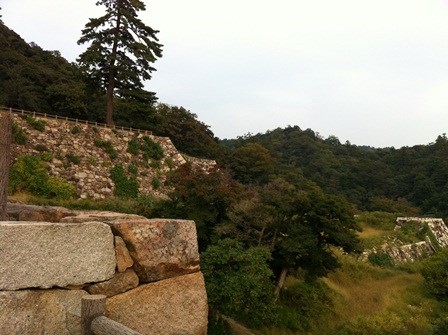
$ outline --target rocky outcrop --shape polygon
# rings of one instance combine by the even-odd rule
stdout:
[[[199,255],[197,245],[196,227],[194,221],[184,220],[154,219],[146,219],[144,220],[132,220],[122,221],[118,220],[109,222],[115,234],[121,237],[125,242],[134,261],[133,267],[139,277],[141,282],[150,282],[195,272],[199,271]]]
[[[113,245],[113,236],[109,226],[100,222],[72,224],[25,222],[9,223],[4,221],[0,226],[0,290],[14,290],[33,287],[48,288],[55,286],[63,287],[69,285],[78,285],[90,282],[104,281],[112,277],[115,271],[116,264],[115,251]]]
[[[0,291],[0,334],[9,335],[34,335],[38,334],[53,335],[68,335],[81,334],[81,298],[89,293],[79,290],[50,289],[52,290],[31,290],[9,291]]]
[[[203,277],[201,273],[193,273],[140,286],[136,289],[107,299],[107,316],[145,335],[179,335],[205,335],[207,331],[207,317],[208,309]]]

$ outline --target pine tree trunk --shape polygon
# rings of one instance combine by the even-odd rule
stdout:
[[[117,54],[118,44],[120,32],[121,18],[120,7],[122,3],[118,2],[117,10],[116,25],[114,35],[114,42],[112,48],[111,55],[111,59],[109,65],[108,84],[106,96],[106,124],[111,126],[114,125],[113,118],[114,104],[115,76],[115,65]]]
[[[286,278],[288,270],[286,268],[282,268],[282,270],[276,287],[274,293],[275,297],[275,301],[277,301],[279,297],[281,289],[283,288]]]
[[[7,214],[7,201],[8,187],[9,171],[11,155],[12,133],[12,121],[10,113],[0,112],[0,134],[2,134],[0,137],[0,221],[5,221],[8,219]]]

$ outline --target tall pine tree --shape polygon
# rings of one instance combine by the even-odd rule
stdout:
[[[77,44],[91,43],[87,50],[79,56],[78,61],[85,73],[106,91],[106,124],[113,125],[114,97],[125,98],[130,92],[143,89],[142,80],[150,80],[151,72],[156,70],[150,65],[162,56],[162,45],[158,42],[157,31],[145,25],[137,16],[137,12],[146,10],[145,4],[139,0],[100,0],[95,4],[106,6],[106,14],[98,18],[91,19],[82,31],[82,35]]]

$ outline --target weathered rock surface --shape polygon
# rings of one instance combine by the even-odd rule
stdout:
[[[4,291],[0,292],[0,334],[9,335],[34,335],[38,334],[51,335],[74,335],[81,334],[81,298],[89,293],[81,290],[75,291],[56,289],[58,290],[36,290]]]
[[[128,247],[131,256],[134,261],[133,269],[135,270],[141,282],[150,282],[199,271],[199,256],[197,244],[196,228],[194,221],[184,220],[154,219],[144,219],[146,220],[124,221],[115,221],[109,222],[115,234],[122,237]]]
[[[198,273],[191,274],[147,284],[122,294],[107,299],[107,316],[145,335],[205,335],[207,331],[207,320],[208,308],[203,276],[199,271]]]
[[[46,206],[41,206],[29,205],[17,203],[7,203],[7,212],[10,220],[21,221],[28,221],[51,222],[60,222],[64,217],[71,216],[75,215],[75,212],[68,209],[62,207]]]
[[[125,292],[137,287],[139,283],[139,278],[132,269],[128,269],[128,270],[122,273],[116,273],[113,278],[107,281],[90,285],[85,289],[91,294],[101,294],[105,295],[109,297]]]
[[[144,217],[139,215],[133,214],[126,214],[114,212],[106,211],[79,211],[74,214],[76,215],[63,218],[60,222],[69,223],[94,222],[106,222],[116,220],[128,220],[147,219]]]
[[[122,238],[118,236],[114,236],[115,242],[115,250],[117,262],[117,268],[118,272],[123,272],[127,269],[133,266],[134,263],[125,244],[125,243]]]
[[[113,237],[110,227],[103,223],[96,222],[71,224],[32,222],[19,222],[15,223],[0,222],[0,290],[13,290],[36,287],[47,288],[55,286],[79,285],[90,282],[99,282],[109,279],[114,275],[116,264],[115,252],[113,244]]]

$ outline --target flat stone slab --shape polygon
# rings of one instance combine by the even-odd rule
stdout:
[[[50,288],[54,286],[64,287],[70,285],[81,285],[87,283],[104,281],[111,278],[114,274],[116,265],[114,238],[110,228],[107,224],[97,222],[64,224],[60,223],[25,222],[0,222],[0,290],[14,290],[37,287],[44,288]]]
[[[106,211],[76,211],[74,215],[62,218],[60,222],[69,223],[94,222],[100,221],[101,222],[106,222],[116,220],[130,220],[145,219],[145,217],[139,215],[133,214],[128,214]]]
[[[134,261],[133,268],[137,274],[141,282],[151,282],[178,276],[199,271],[199,257],[197,241],[196,228],[194,221],[188,220],[156,219],[142,219],[144,220],[121,221],[119,220],[108,222],[115,234],[121,237],[125,242],[131,256]]]
[[[65,335],[81,335],[81,298],[89,293],[81,290],[73,290],[51,289],[49,290],[34,290],[4,291],[0,292],[0,334],[9,335],[34,335],[38,334]]]
[[[106,316],[131,328],[145,335],[207,335],[207,324],[208,308],[204,280],[201,272],[193,273],[140,286],[127,292],[107,299],[107,311]]]
[[[105,295],[109,297],[122,293],[137,287],[139,283],[139,278],[131,268],[122,273],[117,272],[113,278],[104,282],[92,284],[85,289],[91,294],[100,294]]]

